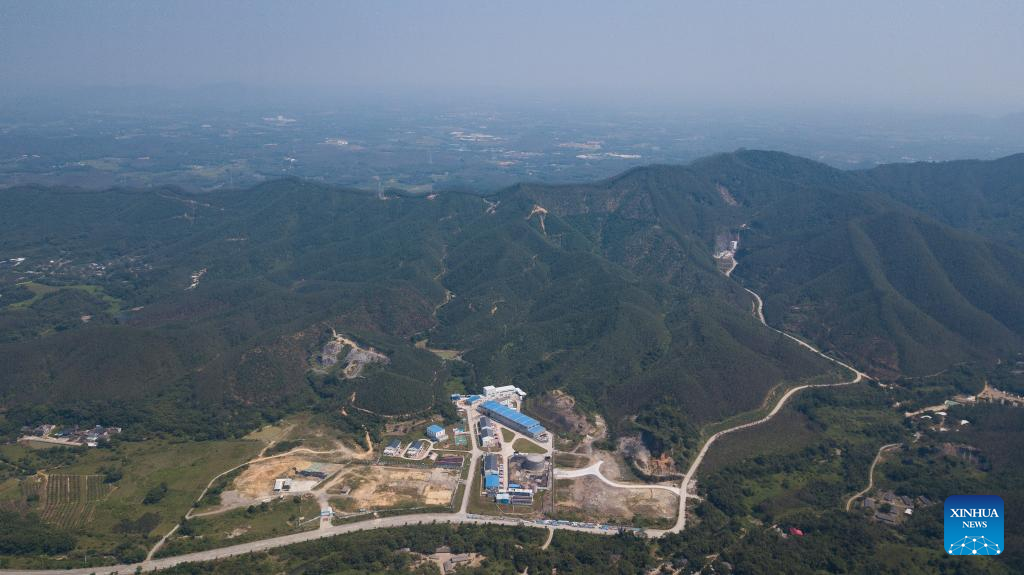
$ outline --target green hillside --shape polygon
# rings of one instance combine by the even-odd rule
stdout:
[[[954,179],[957,163],[844,172],[782,153],[743,151],[704,158],[687,166],[649,166],[592,184],[564,186],[518,185],[488,197],[457,193],[383,197],[288,179],[249,188],[189,196],[173,189],[86,191],[30,187],[0,191],[0,399],[9,411],[9,425],[61,413],[66,417],[107,417],[174,432],[219,436],[247,429],[259,419],[310,406],[354,418],[422,411],[440,399],[450,371],[472,386],[513,383],[533,392],[562,387],[620,428],[639,412],[667,403],[698,425],[758,407],[772,387],[830,373],[833,366],[759,324],[744,286],[763,294],[768,322],[803,336],[881,377],[929,374],[959,361],[996,359],[1021,350],[1024,326],[1024,255],[1010,242],[992,241],[1012,229],[980,216],[957,220],[936,210],[946,182],[968,182],[995,207],[1024,171],[1020,157],[963,165],[966,175]],[[310,371],[331,329],[388,355],[390,363],[369,366],[356,380]],[[724,239],[740,238],[739,266],[732,278],[722,275],[712,257]],[[461,350],[464,362],[447,361],[413,344],[425,338],[430,348]],[[899,192],[907,181],[921,183],[913,194]]]
[[[1024,154],[1018,154],[993,161],[980,161],[972,160],[932,163],[897,164],[880,166],[863,174],[867,184],[919,211],[947,224],[1020,249],[1024,247],[1024,179],[1020,178],[1024,170]]]
[[[817,173],[807,171],[807,161],[779,154],[741,151],[729,159],[748,170],[789,162],[793,164],[788,182],[780,182],[774,196],[758,189],[759,205],[744,233],[737,277],[765,296],[765,312],[769,322],[801,334],[881,377],[928,374],[965,360],[995,360],[1021,349],[1023,332],[1021,297],[1024,293],[1024,255],[1016,249],[953,228],[913,210],[865,183],[865,173],[845,173],[817,164]],[[747,198],[746,188],[737,186],[736,197]]]

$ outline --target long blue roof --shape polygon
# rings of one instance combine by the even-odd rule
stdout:
[[[530,433],[537,434],[545,431],[544,427],[535,419],[505,405],[490,400],[483,403],[482,407],[513,422],[527,429]]]

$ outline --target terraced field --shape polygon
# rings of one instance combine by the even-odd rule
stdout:
[[[45,521],[63,528],[78,528],[84,526],[92,517],[97,503],[105,498],[114,489],[108,484],[104,483],[102,475],[55,475],[47,477],[44,483],[33,485],[40,500],[41,516]]]

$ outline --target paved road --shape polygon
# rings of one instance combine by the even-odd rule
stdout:
[[[133,573],[139,566],[145,572],[169,568],[184,563],[216,560],[323,538],[364,530],[432,523],[489,524],[512,526],[524,524],[517,520],[476,516],[458,513],[454,514],[426,514],[397,516],[368,520],[247,543],[172,557],[149,560],[140,564],[74,569],[34,570],[0,570],[1,575],[105,575],[116,572],[122,575]],[[613,531],[563,525],[550,528],[609,535],[614,534]]]
[[[850,497],[847,501],[845,507],[846,512],[850,511],[853,503],[856,499],[868,493],[873,487],[873,473],[876,466],[882,456],[884,451],[898,447],[900,443],[895,443],[891,444],[883,445],[878,451],[869,469],[869,481],[867,487],[863,490]]]
[[[475,433],[475,421],[474,416],[476,410],[467,405],[466,408],[466,430],[469,435],[469,440],[471,449],[470,454],[469,471],[465,483],[465,487],[461,504],[459,514],[466,515],[468,510],[468,506],[472,493],[472,485],[474,480],[478,462],[483,452],[479,447]]]

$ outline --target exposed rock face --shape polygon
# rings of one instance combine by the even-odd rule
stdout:
[[[636,472],[648,479],[670,479],[677,478],[681,475],[676,468],[674,459],[664,452],[660,457],[654,457],[638,435],[618,438],[617,448],[631,464]]]

